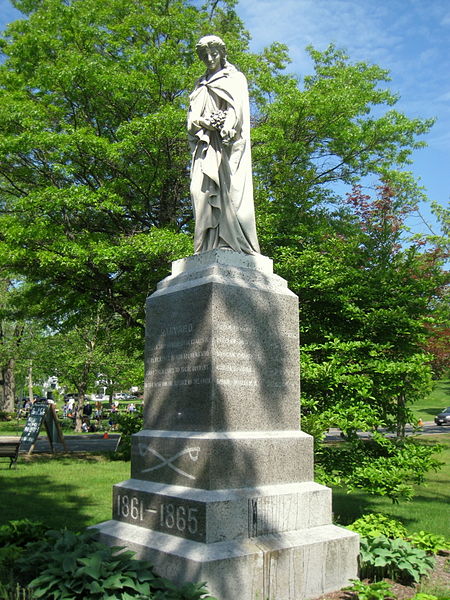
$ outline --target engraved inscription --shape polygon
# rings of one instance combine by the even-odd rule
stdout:
[[[172,457],[166,458],[156,450],[147,445],[145,445],[140,442],[138,444],[138,450],[141,457],[145,457],[148,452],[153,455],[161,461],[158,464],[141,470],[140,473],[147,473],[155,471],[167,466],[178,474],[193,480],[197,479],[194,475],[190,474],[174,465],[173,463],[180,457],[187,454],[192,462],[197,462],[200,451],[200,447],[189,447],[182,450],[173,455]]]
[[[297,364],[289,364],[293,361],[280,360],[281,353],[274,347],[270,357],[266,357],[263,372],[257,359],[252,353],[248,341],[249,335],[254,333],[254,326],[229,323],[218,323],[214,326],[220,335],[212,339],[208,339],[199,334],[197,323],[191,322],[169,324],[158,331],[159,340],[155,340],[155,345],[150,344],[151,350],[148,356],[148,366],[145,379],[147,389],[162,389],[209,385],[213,383],[224,387],[257,388],[261,386],[275,390],[284,388]],[[298,334],[283,332],[283,336],[290,338]]]
[[[127,522],[154,530],[172,534],[181,537],[187,537],[199,541],[203,541],[205,537],[205,507],[203,503],[188,502],[175,498],[136,492],[114,488],[113,519]]]
[[[249,536],[252,537],[274,533],[299,529],[301,527],[300,520],[300,504],[298,494],[288,494],[277,496],[268,496],[249,499],[248,506]]]

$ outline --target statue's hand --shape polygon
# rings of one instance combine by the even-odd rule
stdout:
[[[220,133],[223,143],[227,144],[228,143],[232,142],[232,141],[236,134],[236,130],[234,129],[222,128],[220,132]]]
[[[199,126],[202,128],[210,130],[214,130],[215,128],[211,123],[209,119],[207,118],[199,118],[198,121]]]

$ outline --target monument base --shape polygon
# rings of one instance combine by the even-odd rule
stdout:
[[[132,437],[131,478],[113,487],[113,520],[96,525],[101,541],[116,546],[126,546],[152,565],[157,573],[176,583],[205,582],[211,594],[221,600],[303,600],[342,588],[357,576],[358,534],[332,525],[331,489],[313,482],[313,438],[300,430],[299,345],[298,300],[282,278],[273,274],[271,259],[219,249],[174,262],[171,276],[163,280],[147,302],[145,401],[143,430]]]
[[[305,529],[238,540],[206,544],[146,529],[132,524],[112,520],[96,525],[101,540],[109,545],[126,547],[136,552],[136,557],[150,562],[158,574],[178,584],[188,581],[207,582],[209,592],[218,599],[261,600],[297,600],[314,598],[342,587],[352,578],[357,578],[358,535],[350,531],[333,525],[327,525]]]

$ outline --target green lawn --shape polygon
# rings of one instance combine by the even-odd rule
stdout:
[[[450,379],[444,379],[446,380],[441,380],[435,383],[435,387],[429,397],[415,404],[413,410],[418,420],[420,418],[424,421],[432,421],[437,414],[450,405]]]
[[[441,443],[445,450],[437,456],[444,464],[441,470],[436,473],[430,473],[426,478],[426,485],[416,486],[416,495],[412,501],[408,503],[393,504],[389,499],[361,493],[348,494],[338,489],[333,490],[333,508],[335,521],[344,525],[351,522],[363,514],[374,512],[381,512],[391,517],[402,521],[410,533],[422,530],[437,534],[444,535],[450,540],[450,520],[448,516],[448,507],[450,503],[450,434],[445,434],[421,436],[420,440],[429,443]]]
[[[28,458],[20,457],[17,469],[8,469],[9,460],[3,459],[0,464],[0,525],[12,519],[28,518],[41,521],[55,528],[66,527],[76,530],[111,518],[111,497],[113,484],[129,478],[130,463],[119,461],[110,461],[105,457],[90,455],[35,455]],[[337,489],[333,491],[333,507],[335,520],[341,524],[347,524],[363,514],[371,512],[382,512],[402,521],[410,532],[422,530],[444,535],[450,539],[450,523],[448,518],[450,467],[450,434],[420,437],[427,443],[441,443],[445,450],[439,457],[445,464],[439,472],[430,474],[426,479],[427,485],[416,488],[417,493],[412,502],[395,505],[385,498],[353,493],[348,495]]]
[[[93,455],[53,456],[35,454],[28,459],[20,458],[17,470],[8,470],[9,459],[0,460],[0,524],[12,519],[28,518],[42,521],[54,527],[67,527],[78,530],[111,517],[111,492],[113,484],[129,478],[130,464]],[[423,436],[420,438],[429,443],[442,443],[446,450],[439,456],[445,466],[437,473],[431,473],[427,478],[427,485],[418,487],[416,496],[411,503],[392,504],[388,499],[362,494],[346,494],[341,490],[335,489],[333,495],[335,521],[345,525],[364,513],[381,512],[403,521],[410,532],[423,529],[450,538],[450,521],[447,516],[450,497],[450,432],[439,435]],[[417,417],[429,421],[443,408],[450,405],[450,380],[438,381],[430,398],[415,407]],[[0,423],[0,435],[20,435],[24,422],[15,420]]]
[[[112,504],[112,485],[130,478],[130,462],[111,461],[104,457],[92,455],[47,455],[35,454],[28,458],[20,457],[16,469],[9,469],[9,459],[1,459],[0,464],[0,525],[10,520],[26,518],[41,521],[52,527],[78,530],[111,518]]]

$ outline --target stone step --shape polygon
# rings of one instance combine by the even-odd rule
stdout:
[[[313,482],[274,485],[212,491],[130,479],[114,486],[113,495],[113,519],[149,529],[205,543],[212,543],[296,530],[307,529],[331,523],[331,489]]]
[[[159,532],[150,531],[132,524],[111,520],[95,526],[102,541],[115,546],[125,545],[136,553],[137,557],[151,562],[157,573],[177,583],[191,582],[207,582],[209,593],[221,599],[258,600],[306,600],[340,588],[357,576],[358,534],[340,527],[330,525],[245,539],[206,544]]]
[[[144,430],[132,436],[131,478],[211,490],[216,489],[229,489],[309,481],[313,480],[313,437],[301,431],[240,431],[210,432],[174,431]]]

